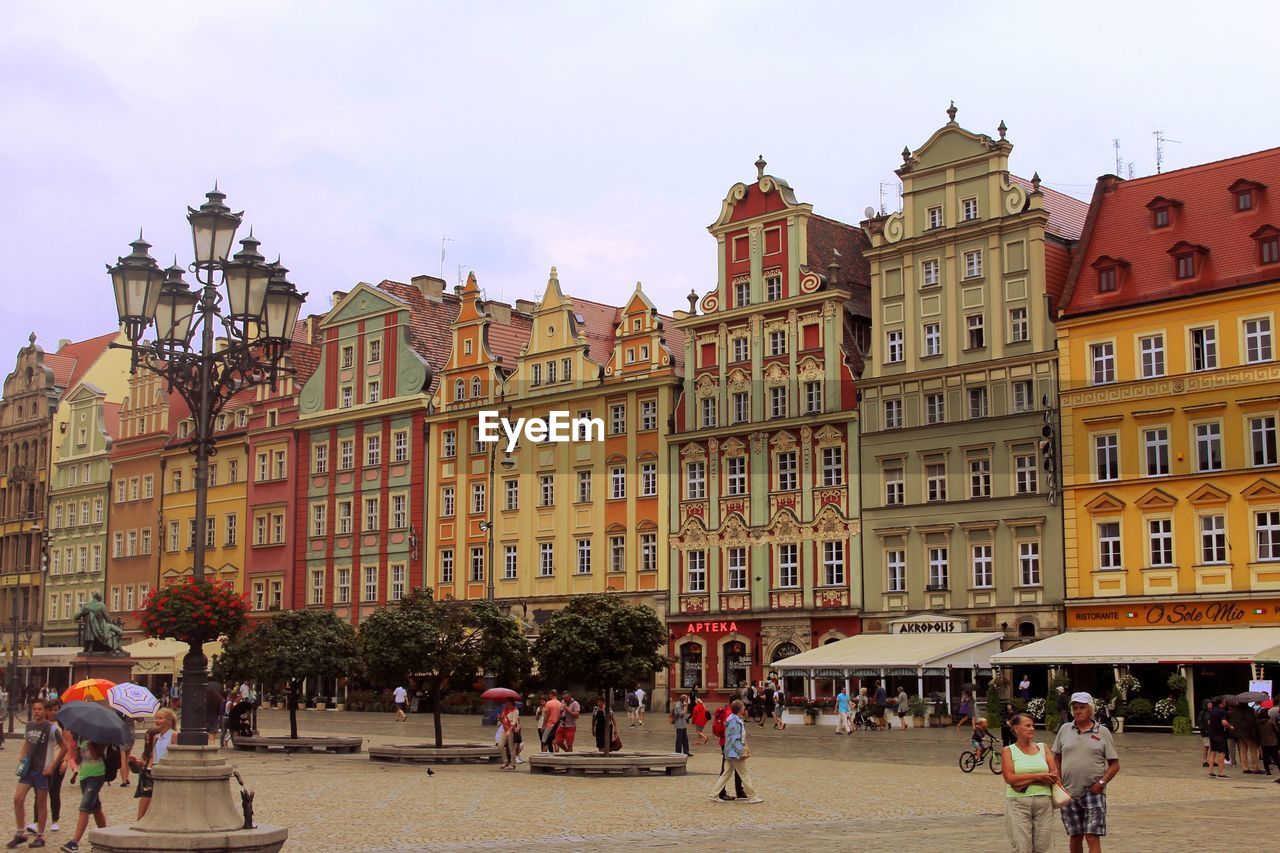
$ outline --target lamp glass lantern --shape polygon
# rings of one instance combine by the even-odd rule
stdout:
[[[156,322],[157,342],[160,346],[171,349],[186,348],[189,344],[194,314],[200,298],[198,293],[190,290],[182,275],[181,269],[175,265],[167,270],[155,315]]]
[[[232,260],[223,264],[228,301],[228,316],[231,321],[240,323],[242,332],[247,334],[251,326],[261,321],[268,287],[273,271],[272,267],[266,264],[257,249],[260,243],[251,232],[249,236],[240,241],[242,248]]]
[[[217,190],[216,185],[214,190],[206,194],[207,201],[198,210],[189,207],[188,220],[192,230],[196,264],[200,267],[210,267],[227,261],[236,231],[242,220],[243,213],[233,213],[223,203],[226,196]]]
[[[277,264],[272,265],[272,275],[267,289],[264,308],[262,315],[264,337],[268,340],[280,342],[291,340],[305,295],[298,292],[296,288],[286,277],[287,269]]]
[[[131,340],[137,342],[154,319],[164,275],[147,250],[152,246],[140,237],[132,243],[133,252],[129,255],[118,259],[117,264],[108,268],[113,284],[119,319]]]

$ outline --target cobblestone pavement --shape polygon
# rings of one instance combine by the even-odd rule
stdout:
[[[1003,830],[1003,782],[984,769],[963,775],[955,761],[969,740],[963,733],[939,729],[835,736],[830,728],[791,726],[784,732],[750,727],[753,777],[764,805],[716,804],[706,800],[720,762],[715,748],[695,748],[688,776],[663,778],[569,778],[502,772],[492,765],[441,766],[428,778],[424,766],[372,763],[366,755],[323,757],[235,753],[231,759],[257,793],[258,819],[291,827],[290,848],[323,851],[424,850],[580,850],[677,848],[695,844],[708,850],[803,849],[878,851],[921,849],[1009,850]],[[1118,735],[1122,772],[1109,789],[1110,833],[1106,847],[1115,850],[1200,851],[1206,838],[1239,839],[1270,837],[1274,829],[1274,809],[1280,790],[1270,779],[1232,773],[1229,782],[1208,781],[1200,765],[1199,739],[1156,735]],[[417,715],[398,725],[387,715],[308,711],[298,714],[301,734],[360,734],[370,743],[423,743],[431,740],[431,716]],[[652,714],[644,729],[622,729],[624,749],[669,750],[675,741],[664,717]],[[471,717],[445,717],[446,741],[491,741],[493,732]],[[132,790],[103,792],[111,822],[125,821],[133,814]],[[286,714],[263,711],[259,727],[264,734],[287,734]],[[1068,849],[1061,834],[1054,851]]]

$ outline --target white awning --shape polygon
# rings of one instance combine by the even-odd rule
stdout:
[[[156,639],[152,638],[138,641],[124,646],[123,650],[133,658],[133,666],[132,670],[134,675],[175,675],[181,671],[183,659],[189,648],[187,643],[172,638]],[[205,655],[211,663],[213,658],[222,653],[222,644],[218,641],[205,642],[203,649]]]
[[[992,665],[1015,666],[1021,664],[1102,664],[1232,662],[1280,661],[1280,628],[1274,627],[1236,628],[1136,629],[1068,632],[1011,649],[993,656]]]
[[[978,669],[988,667],[991,657],[999,651],[1002,632],[984,633],[900,634],[863,634],[839,640],[773,663],[769,667],[778,670],[801,671],[905,668],[916,670],[928,668]]]

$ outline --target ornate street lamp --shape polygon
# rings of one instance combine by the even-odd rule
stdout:
[[[163,272],[147,251],[152,247],[140,237],[132,245],[133,251],[108,268],[113,283],[120,322],[129,341],[132,373],[142,368],[159,375],[186,401],[196,425],[190,448],[196,459],[195,490],[195,526],[193,578],[204,580],[205,565],[209,459],[215,449],[214,422],[232,396],[251,386],[276,382],[281,375],[293,372],[284,363],[304,297],[287,279],[283,267],[265,262],[253,233],[240,241],[241,251],[229,256],[243,214],[230,212],[216,186],[199,209],[188,208],[188,220],[192,230],[195,259],[190,268],[197,280],[197,290],[191,290],[176,264]],[[193,642],[183,660],[182,721],[178,744],[201,747],[206,744],[206,660],[201,643]],[[155,327],[154,339],[143,340],[152,323]]]

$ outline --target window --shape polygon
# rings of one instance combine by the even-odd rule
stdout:
[[[90,522],[90,504],[88,500],[82,500],[80,503],[80,525],[88,525]]]
[[[1268,415],[1249,418],[1249,424],[1251,451],[1251,466],[1273,466],[1277,464],[1277,428],[1275,416]]]
[[[686,480],[686,500],[700,500],[706,498],[706,486],[705,477],[706,463],[701,461],[694,461],[685,464]]]
[[[769,333],[769,355],[774,356],[785,355],[787,352],[787,338],[785,330],[774,330]]]
[[[268,532],[269,518],[264,515],[255,517],[254,538],[253,543],[255,546],[268,544]]]
[[[154,476],[149,474],[143,477],[142,482],[142,495],[143,499],[149,500],[153,498],[154,494]]]
[[[592,567],[592,543],[590,538],[582,538],[577,540],[577,574],[582,575],[587,575],[591,573]]]
[[[704,551],[689,551],[686,558],[687,566],[687,587],[689,592],[706,592],[706,556]]]
[[[171,475],[171,481],[172,493],[179,493],[182,489],[182,485],[183,477],[181,469],[175,469]]]
[[[1111,521],[1097,523],[1097,532],[1099,547],[1099,568],[1103,570],[1118,570],[1122,568],[1120,532],[1120,522]]]
[[[115,481],[115,503],[121,503],[125,501],[126,497],[126,481],[122,479]],[[58,518],[61,519],[61,505],[55,508],[58,510]],[[61,526],[61,520],[54,526]]]
[[[312,466],[314,474],[326,474],[328,471],[328,444],[319,444],[314,447],[313,452],[313,462]]]
[[[641,420],[640,429],[645,431],[657,429],[657,401],[653,400],[643,400],[641,403]]]
[[[380,380],[371,380],[367,383],[366,390],[366,403],[375,403],[380,402],[381,398],[380,385]]]
[[[533,364],[531,368],[531,385],[535,387],[541,385],[542,381],[542,368],[541,364]]]
[[[886,592],[906,592],[906,570],[905,551],[898,549],[892,549],[885,552],[886,576]]]
[[[1028,412],[1034,408],[1033,391],[1033,384],[1031,380],[1018,380],[1013,382],[1013,409],[1015,413]]]
[[[1029,341],[1029,328],[1028,313],[1026,307],[1016,307],[1009,310],[1010,341],[1015,343]]]
[[[131,585],[124,587],[125,597],[124,607],[126,611],[133,611],[135,608],[135,587]]]
[[[442,458],[454,458],[456,455],[456,441],[457,437],[456,430],[443,430],[442,437]]]
[[[735,547],[727,549],[727,591],[745,591],[747,587],[747,553],[745,548],[739,547]]]
[[[947,547],[938,546],[928,548],[928,563],[929,577],[928,586],[930,590],[939,591],[949,589],[949,555]]]
[[[924,356],[928,357],[937,356],[942,353],[942,346],[941,327],[940,323],[926,323],[923,327],[924,351]]]
[[[1020,494],[1035,494],[1038,490],[1038,480],[1037,457],[1035,451],[1015,453],[1014,459],[1015,465],[1015,493]]]
[[[967,316],[968,348],[973,349],[983,348],[985,345],[984,318],[982,314],[975,314]]]
[[[1197,471],[1204,472],[1222,470],[1223,462],[1221,425],[1218,421],[1194,424],[1195,436]]]
[[[555,490],[554,477],[550,475],[543,475],[540,479],[540,506],[549,507],[554,506],[555,502]]]
[[[927,424],[936,424],[945,422],[945,395],[942,393],[929,393],[925,395],[925,419]]]
[[[624,404],[615,404],[610,407],[610,421],[611,425],[610,430],[611,434],[616,435],[624,434],[626,431],[626,408]]]
[[[654,533],[644,533],[640,535],[641,545],[641,571],[651,572],[657,570],[657,535]]]
[[[311,508],[311,537],[323,537],[327,535],[327,505],[321,503],[317,504],[313,504]]]
[[[1115,366],[1115,357],[1114,342],[1104,342],[1090,345],[1092,368],[1092,381],[1093,385],[1112,383],[1116,381]]]
[[[926,499],[930,502],[941,502],[947,500],[946,466],[943,462],[934,462],[925,465],[926,481]]]
[[[1265,265],[1280,262],[1280,236],[1273,236],[1275,235],[1259,239],[1259,263]]]
[[[821,452],[821,471],[822,485],[827,488],[844,485],[844,458],[843,447],[835,446],[833,447],[822,447]]]
[[[1165,373],[1165,355],[1163,334],[1142,337],[1139,342],[1142,378],[1148,378],[1162,377]]]
[[[902,400],[898,399],[890,399],[884,401],[884,429],[896,429],[903,427],[903,420],[902,416],[903,406]]]
[[[735,337],[732,341],[733,362],[743,362],[750,359],[749,339],[745,337]]]
[[[961,214],[964,221],[974,220],[978,218],[978,206],[976,198],[968,198],[961,201]]]
[[[584,503],[590,502],[591,498],[592,474],[591,470],[581,470],[577,472],[577,502]]]
[[[456,508],[455,503],[455,486],[446,486],[441,488],[441,517],[451,517],[455,515]]]
[[[516,511],[519,507],[519,480],[516,478],[509,478],[504,481],[505,487],[505,502],[504,506],[506,511]]]
[[[610,495],[611,499],[616,500],[625,499],[626,495],[626,469],[622,466],[613,466],[610,470]]]
[[[454,552],[452,548],[441,550],[440,561],[440,579],[441,583],[454,583]]]
[[[235,459],[228,459],[228,482],[233,484],[239,482],[238,472],[239,470],[239,460]]]
[[[308,594],[308,605],[320,605],[324,604],[325,598],[325,577],[324,570],[320,569],[311,570],[310,577],[310,584]]]
[[[897,466],[884,468],[883,475],[885,487],[885,505],[902,505],[904,501],[904,468]]]
[[[823,402],[822,385],[821,381],[808,381],[804,383],[805,414],[821,414]]]
[[[1100,434],[1094,436],[1094,449],[1096,476],[1096,480],[1101,481],[1119,480],[1120,476],[1119,461],[1118,438],[1117,434]]]
[[[611,536],[609,539],[609,566],[608,571],[612,573],[618,573],[625,572],[626,568],[625,553],[625,536]]]
[[[337,533],[342,534],[350,534],[353,529],[353,502],[350,500],[337,501],[338,526]]]
[[[371,339],[368,343],[368,363],[378,363],[381,361],[382,343],[381,339]]]
[[[970,459],[969,464],[970,498],[989,498],[991,494],[991,467],[989,458],[983,457]]]
[[[484,454],[487,448],[487,443],[481,440],[479,429],[478,425],[471,427],[471,454],[477,455]]]
[[[141,553],[143,556],[152,554],[152,530],[149,528],[144,528],[141,532]]]
[[[180,548],[180,523],[177,521],[171,521],[169,525],[169,531],[168,550],[171,552],[177,552]]]
[[[1216,338],[1216,330],[1213,326],[1191,329],[1192,355],[1192,370],[1199,371],[1216,369],[1218,365]]]
[[[701,399],[701,425],[705,428],[717,426],[717,400],[713,397],[705,397]]]
[[[983,275],[982,251],[980,249],[964,252],[965,276],[966,279],[977,278]]]
[[[782,279],[780,275],[772,275],[765,278],[766,298],[767,301],[776,301],[782,298]]]
[[[344,439],[339,442],[340,457],[339,464],[340,470],[351,470],[354,466],[354,439]]]
[[[940,281],[939,270],[939,262],[936,258],[922,261],[921,274],[922,287],[931,287],[939,285]]]
[[[793,588],[799,586],[798,563],[798,545],[791,543],[778,545],[779,572],[778,583],[780,588]]]
[[[770,412],[771,418],[777,419],[786,418],[788,415],[788,407],[787,388],[784,386],[773,386],[769,388],[770,396]]]
[[[978,544],[971,547],[972,570],[972,584],[974,588],[989,588],[993,586],[993,550],[991,544]]]
[[[795,451],[787,451],[776,454],[778,491],[792,491],[798,489],[797,464],[797,455]]]
[[[1164,206],[1153,209],[1153,227],[1159,228],[1166,227],[1170,224],[1170,214],[1167,206]]]
[[[943,227],[943,211],[941,206],[928,207],[926,216],[927,224],[927,228],[930,230]]]
[[[750,284],[749,280],[742,280],[734,283],[734,303],[735,307],[745,306],[750,304]]]
[[[745,423],[750,419],[749,404],[749,393],[744,391],[742,392],[734,392],[732,396],[733,416],[734,423]]]
[[[95,524],[100,524],[103,522],[104,512],[104,504],[102,498],[96,498],[93,503],[93,518]]]
[[[206,533],[205,540],[207,548],[212,548],[216,546],[217,537],[216,518],[211,516],[206,519]]]
[[[1145,464],[1145,476],[1151,477],[1168,475],[1170,471],[1168,428],[1161,427],[1143,430],[1143,440]]]
[[[646,462],[641,464],[640,468],[641,478],[641,486],[640,497],[651,497],[657,495],[657,464],[653,462]]]
[[[1026,587],[1041,586],[1040,544],[1038,541],[1024,541],[1018,543],[1020,585]]]
[[[364,497],[364,508],[363,531],[375,531],[380,529],[380,497]]]
[[[224,525],[224,541],[226,547],[234,547],[238,539],[238,514],[229,514],[225,516]]]
[[[546,369],[547,383],[550,384],[557,382],[557,364],[554,359],[546,363]],[[478,390],[478,379],[473,381],[473,396]]]
[[[378,569],[374,566],[365,566],[363,569],[362,602],[376,602],[378,598]]]
[[[1257,546],[1257,559],[1261,561],[1269,561],[1280,560],[1280,510],[1255,511],[1255,534]]]
[[[1177,279],[1181,280],[1193,278],[1196,274],[1195,254],[1191,253],[1184,254],[1180,254],[1175,257],[1175,274]]]
[[[554,552],[553,543],[549,542],[540,542],[539,547],[540,562],[539,565],[539,577],[552,577],[554,574]]]
[[[518,576],[518,546],[514,544],[508,544],[504,546],[503,565],[503,580],[515,580]]]
[[[485,549],[479,546],[470,548],[470,574],[469,578],[471,582],[481,582],[485,580],[486,573],[485,554]]]
[[[747,490],[747,463],[745,457],[738,456],[725,459],[726,471],[726,495],[735,496],[745,495]]]
[[[354,361],[354,347],[350,345],[341,347],[341,364],[342,368],[352,368]]]
[[[983,418],[987,417],[989,413],[987,387],[975,387],[968,390],[969,402],[969,417],[972,419]]]
[[[904,359],[904,351],[903,332],[900,330],[887,331],[886,338],[886,361],[889,363],[901,363]]]
[[[1244,324],[1246,347],[1246,361],[1252,364],[1271,360],[1273,356],[1271,325],[1270,318],[1259,318],[1258,319],[1246,320]]]
[[[112,557],[118,559],[124,557],[124,532],[118,531],[113,534],[113,540]]]
[[[562,380],[566,382],[570,381],[572,377],[572,359],[568,358],[563,358],[561,361],[562,371]],[[642,348],[642,355],[645,355],[645,350],[648,348]]]
[[[350,385],[340,387],[340,398],[339,407],[344,409],[352,407],[354,402],[353,389]]]
[[[1173,548],[1172,525],[1171,519],[1148,519],[1148,549],[1150,566],[1169,566],[1173,564]]]
[[[1202,563],[1207,564],[1227,563],[1227,544],[1226,539],[1225,516],[1218,514],[1200,516],[1199,520],[1200,538],[1200,558]]]
[[[408,460],[408,435],[407,431],[402,430],[392,433],[393,443],[393,462],[403,462]]]

